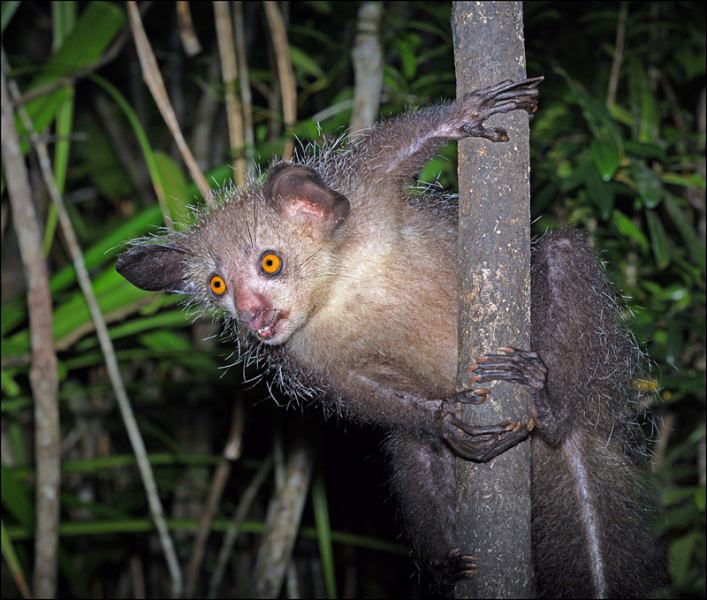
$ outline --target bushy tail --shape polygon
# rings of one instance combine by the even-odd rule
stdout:
[[[642,456],[642,431],[634,418],[643,358],[632,337],[621,325],[614,295],[593,252],[582,235],[568,228],[545,235],[534,252],[532,297],[533,349],[538,352],[548,369],[547,391],[541,413],[548,415],[538,423],[538,431],[533,440],[533,514],[532,533],[535,568],[535,590],[537,597],[644,597],[663,581],[664,565],[648,522],[652,511],[638,458]]]

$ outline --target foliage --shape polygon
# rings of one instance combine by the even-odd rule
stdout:
[[[653,360],[652,374],[660,387],[655,465],[666,516],[657,526],[670,546],[672,595],[704,595],[705,535],[704,411],[705,407],[705,310],[704,7],[699,3],[537,3],[525,5],[528,75],[545,74],[540,105],[531,128],[534,233],[569,222],[587,231],[609,266],[609,275],[628,300],[627,319]],[[247,390],[241,368],[222,370],[231,349],[204,337],[171,298],[149,294],[127,285],[114,271],[115,259],[125,242],[164,225],[149,182],[161,179],[178,214],[199,196],[140,77],[130,37],[116,59],[25,104],[38,132],[55,135],[54,170],[84,250],[84,257],[122,369],[174,527],[193,526],[225,439],[234,395],[246,395],[250,404],[268,396],[264,387]],[[90,595],[94,585],[118,586],[118,573],[138,558],[155,573],[164,573],[148,544],[147,507],[122,424],[117,416],[88,310],[56,228],[54,211],[41,202],[54,306],[55,341],[60,360],[63,449],[61,594]],[[264,170],[293,134],[304,144],[338,137],[349,121],[353,82],[349,57],[357,27],[354,3],[289,3],[288,37],[297,84],[299,118],[292,134],[284,133],[278,107],[271,104],[274,85],[272,51],[257,3],[244,3],[254,116],[253,162]],[[391,508],[380,488],[386,476],[369,457],[379,442],[376,436],[318,421],[329,510],[322,503],[324,479],[319,478],[304,522],[316,525],[320,541],[334,531],[336,578],[341,588],[347,563],[358,572],[358,593],[369,584],[368,594],[412,596],[408,559],[377,550],[371,559],[357,548],[395,539]],[[16,250],[10,233],[3,239],[2,369],[3,459],[3,554],[29,573],[33,519],[31,396],[28,382],[29,330]],[[105,2],[43,4],[6,2],[2,6],[3,45],[22,94],[52,83],[106,55],[128,22],[122,5]],[[177,41],[174,5],[154,2],[143,17],[180,123],[191,146],[206,126],[209,144],[199,156],[210,183],[221,186],[231,175],[218,67],[212,9],[208,3],[191,3],[192,15],[204,52],[188,59]],[[381,30],[385,64],[381,115],[455,96],[449,3],[387,3]],[[273,430],[288,431],[300,415],[273,409],[267,400],[250,409],[244,458],[235,466],[226,498],[237,501],[262,458],[271,451]],[[268,497],[261,492],[231,564],[246,579],[249,536],[260,530]],[[455,148],[449,147],[425,169],[422,177],[455,187]],[[296,553],[300,562],[318,554],[305,533]],[[212,529],[219,532],[236,507],[225,500]],[[176,537],[181,557],[190,553],[191,537]],[[624,34],[623,49],[617,49],[617,31]],[[375,564],[390,560],[380,572]]]

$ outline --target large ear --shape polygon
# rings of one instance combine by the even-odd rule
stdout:
[[[192,295],[198,293],[194,284],[188,277],[187,264],[188,252],[179,248],[154,244],[146,244],[133,247],[119,257],[116,267],[117,272],[138,288],[148,291],[164,291]]]
[[[277,210],[304,225],[313,236],[321,240],[328,238],[343,222],[349,214],[350,204],[345,196],[327,187],[315,169],[301,165],[294,165],[287,163],[280,163],[271,169],[265,181],[264,188],[265,196]]]

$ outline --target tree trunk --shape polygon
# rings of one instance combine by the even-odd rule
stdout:
[[[466,369],[477,358],[504,346],[526,349],[530,348],[530,273],[528,116],[523,110],[490,118],[491,125],[500,125],[507,130],[510,140],[506,143],[491,143],[485,140],[467,139],[459,142],[459,243],[460,298],[458,390],[468,388],[469,374]],[[457,587],[457,597],[496,598],[530,597],[531,591],[530,495],[530,442],[518,445],[485,465],[457,459],[457,544],[460,549],[479,558],[484,567],[471,581],[461,582]],[[526,76],[521,2],[455,2],[452,17],[458,97],[508,79],[519,80]],[[478,406],[464,405],[463,419],[476,424],[493,424],[505,421],[529,421],[529,394],[521,386],[496,381],[485,403]]]

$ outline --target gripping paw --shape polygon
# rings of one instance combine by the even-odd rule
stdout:
[[[461,404],[463,400],[458,397],[462,394],[468,394],[468,392],[463,392],[443,401],[438,418],[438,430],[440,435],[457,454],[465,459],[480,462],[486,462],[504,452],[527,438],[533,426],[532,420],[526,427],[520,421],[514,422],[504,422],[496,425],[486,426],[474,425],[461,420]]]
[[[472,92],[460,100],[460,105],[463,109],[466,118],[461,130],[465,136],[474,137],[481,137],[496,142],[509,140],[505,129],[493,127],[485,128],[483,122],[493,115],[499,113],[505,113],[515,110],[524,110],[532,116],[537,108],[538,91],[536,86],[543,80],[543,76],[517,82],[505,81],[490,87]]]
[[[469,367],[466,371],[473,371],[474,375],[469,382],[474,383],[496,381],[506,381],[523,384],[528,387],[534,392],[541,392],[545,387],[547,379],[547,368],[536,352],[519,350],[507,347],[499,348],[500,353],[490,355],[477,359],[476,364]]]

